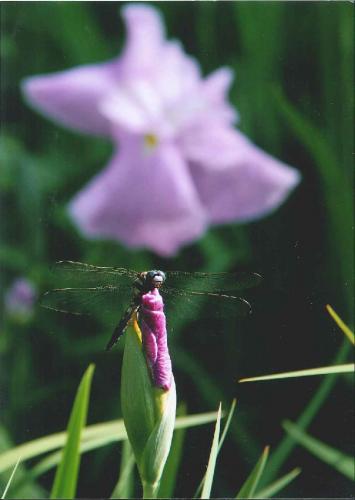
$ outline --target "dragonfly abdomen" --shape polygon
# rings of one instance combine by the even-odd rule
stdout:
[[[125,312],[114,331],[111,338],[106,347],[106,351],[109,351],[118,341],[125,331],[132,316],[139,308],[139,304],[136,299],[130,304],[130,305]]]

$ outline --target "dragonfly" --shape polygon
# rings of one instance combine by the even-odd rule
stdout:
[[[142,295],[157,287],[163,298],[165,306],[169,308],[177,304],[182,311],[184,316],[193,317],[194,311],[207,301],[210,315],[222,315],[226,317],[245,316],[251,313],[251,307],[248,300],[230,293],[237,292],[257,286],[261,282],[262,278],[258,273],[245,271],[228,273],[214,273],[152,270],[141,272],[119,267],[101,267],[79,262],[69,261],[58,261],[53,268],[53,277],[60,283],[71,287],[56,288],[48,291],[43,295],[41,305],[46,308],[61,312],[79,315],[89,315],[115,313],[115,327],[112,335],[106,346],[106,350],[110,350],[118,341],[126,329],[134,313],[139,314]],[[120,320],[116,320],[120,312]]]

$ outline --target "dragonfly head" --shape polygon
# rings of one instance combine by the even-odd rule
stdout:
[[[166,278],[164,272],[157,270],[150,270],[152,271],[148,271],[145,275],[145,277],[147,288],[151,289],[156,288],[160,288],[161,286],[164,282]]]

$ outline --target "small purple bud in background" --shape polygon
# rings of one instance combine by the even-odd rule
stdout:
[[[171,361],[168,349],[167,341],[166,318],[164,312],[164,305],[163,300],[157,288],[142,296],[142,304],[140,310],[140,323],[142,334],[143,347],[147,358],[148,366],[150,367],[154,386],[165,390],[169,390],[172,382],[172,368]]]
[[[5,309],[9,315],[16,316],[27,317],[31,315],[33,311],[34,304],[37,297],[37,292],[34,286],[30,281],[25,278],[17,278],[12,284],[5,294],[4,305],[5,303]]]

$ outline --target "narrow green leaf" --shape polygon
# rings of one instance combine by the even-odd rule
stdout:
[[[295,468],[285,475],[275,481],[261,490],[259,490],[255,496],[258,498],[270,498],[277,494],[299,475],[301,472],[301,468]]]
[[[266,446],[263,451],[262,455],[249,476],[238,493],[236,497],[237,499],[246,498],[254,498],[254,494],[259,482],[267,461],[269,453],[269,446]]]
[[[337,314],[332,307],[329,304],[325,306],[328,312],[339,327],[354,346],[355,343],[355,338],[354,334],[350,329],[342,320]]]
[[[231,423],[232,418],[234,414],[236,406],[236,399],[233,399],[228,415],[225,425],[222,432],[221,438],[219,442],[218,449],[218,453],[219,453],[222,447],[228,431]]]
[[[302,377],[307,376],[324,375],[344,373],[354,372],[355,364],[349,363],[350,364],[345,364],[333,366],[329,366],[309,369],[286,372],[255,377],[245,378],[238,381],[239,383],[260,381],[282,379]]]
[[[235,398],[232,402],[224,428],[222,432],[221,438],[218,445],[218,454],[220,452],[230,426],[232,418],[233,417],[236,405],[236,401]],[[205,476],[204,476],[201,481],[194,495],[194,498],[197,498],[199,496],[203,486],[205,480]]]
[[[19,457],[15,465],[8,481],[5,488],[2,496],[2,500],[4,500],[6,496],[13,479],[13,478],[15,474],[20,461],[20,457]]]
[[[51,493],[51,499],[62,498],[74,498],[75,494],[80,462],[80,455],[79,448],[82,430],[86,423],[91,383],[94,370],[94,365],[91,364],[87,369],[80,383],[75,399],[71,413],[67,430],[67,438],[65,446],[62,453],[62,457],[56,473]]]
[[[213,440],[211,449],[206,473],[203,487],[201,495],[201,498],[205,499],[209,499],[211,491],[214,475],[216,463],[218,452],[219,438],[220,430],[221,408],[221,403],[218,410],[215,428]]]
[[[122,447],[122,456],[120,468],[120,473],[118,481],[111,495],[111,499],[120,499],[131,498],[133,490],[133,474],[135,462],[134,455],[130,444],[128,440],[124,440]]]
[[[174,431],[173,439],[171,449],[160,482],[158,493],[158,498],[172,498],[175,490],[176,479],[182,456],[183,446],[186,430],[184,429]],[[186,406],[181,404],[177,411],[181,415],[186,413]]]
[[[28,442],[13,448],[3,453],[0,457],[0,473],[14,466],[19,455],[21,457],[22,462],[59,448],[65,445],[67,432],[60,432],[37,439]],[[127,439],[127,435],[124,427],[123,420],[115,420],[107,422],[91,425],[83,429],[81,439],[81,453],[115,442]],[[184,417],[178,417],[175,423],[175,429],[187,428],[202,425],[208,424],[216,419],[216,412],[208,412],[206,413],[191,415]],[[58,461],[53,461],[53,466],[60,462]]]
[[[283,428],[300,444],[318,458],[332,467],[353,481],[354,478],[354,461],[353,457],[349,456],[302,431],[297,425],[289,421],[285,421],[283,424]]]
[[[48,455],[43,459],[35,465],[31,471],[31,477],[34,479],[43,474],[60,463],[62,455],[62,450],[54,452]],[[82,454],[104,446],[113,442],[111,435],[106,435],[100,437],[91,439],[80,443],[79,453]]]
[[[335,385],[337,379],[337,375],[332,377],[325,377],[322,381],[319,388],[313,396],[297,420],[297,425],[304,430],[308,427]],[[273,452],[270,457],[268,467],[265,471],[262,480],[263,483],[272,481],[295,446],[295,441],[290,435],[286,434],[285,435],[281,442]],[[342,345],[334,358],[334,364],[342,363],[346,358],[350,350],[350,344],[344,341]]]

